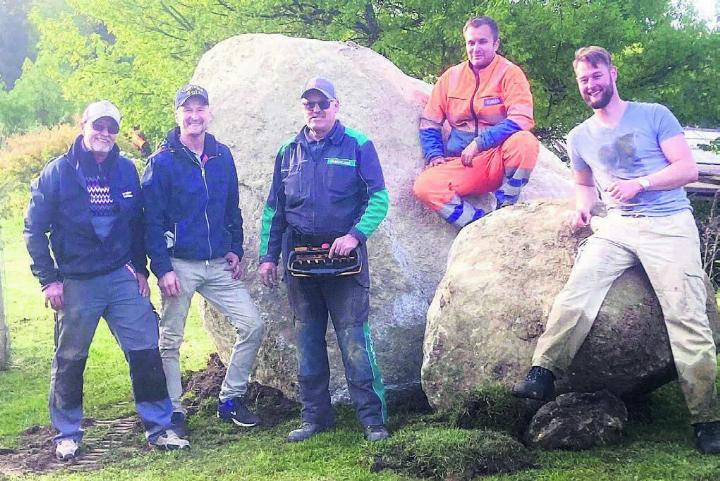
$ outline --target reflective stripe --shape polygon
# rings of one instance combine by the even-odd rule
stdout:
[[[386,423],[388,419],[387,408],[385,397],[385,390],[380,371],[377,362],[370,330],[369,324],[367,321],[363,323],[363,332],[365,340],[365,345],[373,375],[373,380],[372,384],[373,390],[379,398],[382,407],[381,411],[382,415],[383,423]]]

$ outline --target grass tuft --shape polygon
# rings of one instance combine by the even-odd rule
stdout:
[[[454,428],[433,427],[417,430],[400,431],[387,441],[372,447],[375,461],[373,470],[389,469],[420,477],[441,480],[451,479],[459,481],[472,480],[478,476],[499,473],[508,473],[533,467],[533,455],[522,444],[505,434],[486,430],[465,430]]]

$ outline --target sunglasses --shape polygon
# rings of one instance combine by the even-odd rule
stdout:
[[[320,107],[321,110],[327,110],[331,104],[331,100],[325,99],[317,102],[304,100],[303,99],[302,103],[305,109],[309,111],[313,111],[316,105]]]
[[[119,126],[113,122],[107,123],[102,122],[98,120],[92,122],[92,128],[97,132],[101,133],[105,130],[107,130],[109,134],[113,135],[118,134],[119,130]]]

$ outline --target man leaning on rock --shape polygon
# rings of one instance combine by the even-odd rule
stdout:
[[[467,200],[466,196],[494,192],[498,208],[516,203],[522,187],[526,184],[536,163],[539,151],[539,142],[529,131],[534,126],[532,97],[528,81],[521,69],[497,53],[499,46],[499,31],[496,23],[491,17],[483,16],[468,20],[463,29],[468,60],[447,70],[436,83],[420,120],[420,139],[427,167],[417,178],[414,185],[415,196],[449,223],[461,228],[485,215],[485,210],[476,207]],[[442,127],[446,119],[451,129],[447,143],[443,143]]]
[[[259,271],[263,284],[271,288],[277,284],[277,265],[281,252],[286,259],[289,252],[326,251],[329,275],[310,274],[306,277],[297,277],[286,271],[289,302],[294,314],[297,340],[298,378],[302,408],[302,425],[287,436],[290,442],[303,441],[334,426],[334,418],[328,386],[329,372],[326,339],[328,313],[332,320],[340,348],[350,395],[367,440],[376,441],[387,438],[384,387],[376,361],[368,322],[369,304],[369,278],[366,243],[386,215],[389,201],[381,167],[374,145],[364,134],[344,126],[336,117],[340,105],[333,84],[325,78],[309,79],[300,96],[306,124],[297,135],[282,146],[277,154],[272,183],[262,220]],[[342,265],[354,256],[361,263],[359,272],[348,276],[332,275],[333,266]],[[321,253],[315,259],[319,261],[324,257]]]
[[[242,281],[243,232],[240,208],[237,171],[230,150],[207,131],[211,118],[208,92],[200,86],[186,85],[177,92],[175,99],[175,118],[178,126],[169,133],[160,148],[149,159],[141,182],[146,202],[146,242],[152,270],[158,279],[162,295],[162,308],[160,326],[160,350],[173,409],[173,424],[181,434],[187,430],[185,411],[180,399],[182,394],[179,350],[183,341],[185,323],[194,293],[198,292],[224,315],[236,330],[236,338],[220,393],[217,409],[217,418],[245,427],[255,426],[261,420],[248,409],[244,400],[249,378],[264,332],[264,327],[258,311]]]
[[[720,414],[715,385],[717,363],[716,350],[706,312],[706,292],[699,254],[699,239],[691,208],[683,186],[697,179],[698,171],[681,126],[671,112],[663,105],[623,101],[616,89],[617,70],[605,48],[592,46],[578,49],[573,64],[580,95],[595,114],[572,130],[567,139],[576,185],[575,227],[586,227],[591,221],[591,208],[597,199],[597,185],[609,210],[607,216],[581,248],[567,283],[555,300],[544,332],[538,341],[527,378],[513,387],[513,394],[519,397],[547,400],[554,396],[554,378],[563,375],[586,337],[613,281],[627,269],[639,263],[644,268],[661,305],[680,385],[690,412],[698,450],[704,453],[720,454]]]
[[[121,120],[120,111],[106,99],[88,105],[81,118],[81,132],[67,153],[49,162],[31,187],[31,198],[25,220],[24,236],[31,259],[31,269],[42,285],[46,304],[56,311],[55,328],[55,351],[52,364],[49,406],[51,422],[58,433],[54,440],[56,457],[62,461],[76,458],[83,433],[81,422],[83,415],[83,376],[90,346],[100,317],[104,317],[128,360],[136,407],[150,445],[162,449],[182,449],[190,444],[170,429],[172,409],[165,383],[159,351],[157,317],[150,303],[143,235],[142,204],[138,174],[133,163],[121,155],[115,143]]]

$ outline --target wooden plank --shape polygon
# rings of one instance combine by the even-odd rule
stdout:
[[[689,184],[685,186],[685,190],[690,193],[706,196],[713,196],[720,189],[720,185],[713,184],[702,182],[695,182]]]

